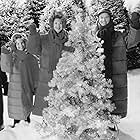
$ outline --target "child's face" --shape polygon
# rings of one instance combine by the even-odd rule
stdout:
[[[56,18],[53,23],[53,27],[56,32],[59,33],[62,29],[62,23],[61,19],[57,18]]]
[[[110,21],[110,15],[107,13],[103,13],[99,15],[99,23],[102,25],[100,26],[104,26],[107,25]]]
[[[19,38],[15,41],[17,49],[22,51],[24,48],[24,43],[21,38]]]

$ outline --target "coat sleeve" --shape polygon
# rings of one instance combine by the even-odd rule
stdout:
[[[1,70],[4,72],[11,73],[12,71],[12,62],[13,64],[12,54],[6,47],[2,47],[1,50],[1,62],[0,60],[1,66]]]
[[[66,46],[63,46],[63,49],[64,51],[73,52],[75,51],[75,48]]]
[[[36,34],[30,35],[29,34],[28,40],[26,44],[27,49],[29,53],[36,55],[40,55],[41,53],[41,37],[39,33],[37,32]]]
[[[1,49],[1,53],[8,54],[10,54],[10,49],[6,48],[8,47],[2,46]]]

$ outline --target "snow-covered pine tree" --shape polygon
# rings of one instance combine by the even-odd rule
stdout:
[[[55,71],[53,73],[53,78],[48,85],[51,87],[50,91],[49,96],[44,98],[48,103],[49,107],[44,108],[43,112],[44,124],[46,124],[46,129],[47,135],[51,136],[54,135],[66,137],[72,140],[114,140],[116,136],[109,129],[110,126],[118,125],[119,121],[119,117],[111,114],[115,107],[108,98],[112,98],[112,87],[111,80],[106,80],[103,72],[104,68],[104,58],[102,46],[99,39],[94,35],[91,34],[90,18],[87,16],[83,16],[83,12],[79,12],[75,17],[75,19],[72,23],[71,27],[72,29],[69,33],[69,41],[64,45],[70,46],[75,48],[75,53],[65,52],[63,53],[60,59]]]
[[[113,19],[116,29],[123,29],[127,28],[129,23],[128,20],[128,14],[126,8],[124,4],[124,0],[116,0],[118,1],[110,0],[89,0],[91,4],[91,7],[89,8],[90,10],[91,19],[93,23],[95,23],[97,18],[97,13],[98,15],[97,11],[102,8],[106,8],[111,10],[113,17]]]
[[[42,10],[45,8],[46,4],[46,0],[25,0],[27,1],[23,4],[25,5],[26,17],[27,19],[25,20],[33,20],[37,26],[38,29],[39,27],[39,20],[41,13],[42,15]]]
[[[0,21],[1,20],[0,30],[2,33],[3,31],[5,35],[10,38],[12,35],[14,33],[18,31],[19,31],[19,30],[23,24],[22,19],[23,19],[25,15],[23,5],[20,5],[17,0],[11,0],[7,1],[2,1],[0,4],[0,13],[1,17]]]

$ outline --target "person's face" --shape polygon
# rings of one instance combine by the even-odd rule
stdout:
[[[99,22],[101,26],[103,26],[107,25],[110,21],[110,15],[107,13],[101,13],[99,16]]]
[[[54,30],[58,33],[62,30],[62,23],[61,19],[57,18],[55,20],[54,18],[53,26]]]
[[[16,44],[17,50],[21,50],[21,52],[24,48],[24,43],[21,38],[19,38],[16,40]]]

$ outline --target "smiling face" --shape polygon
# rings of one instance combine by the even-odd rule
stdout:
[[[19,39],[15,39],[17,40],[15,41],[17,49],[22,51],[25,47],[24,48],[24,43],[22,39],[21,38],[17,38]]]
[[[55,20],[54,18],[53,26],[54,30],[58,33],[62,30],[62,23],[61,19],[57,18]]]
[[[103,26],[107,25],[110,21],[110,15],[107,13],[101,13],[99,16],[99,22],[101,26]]]

